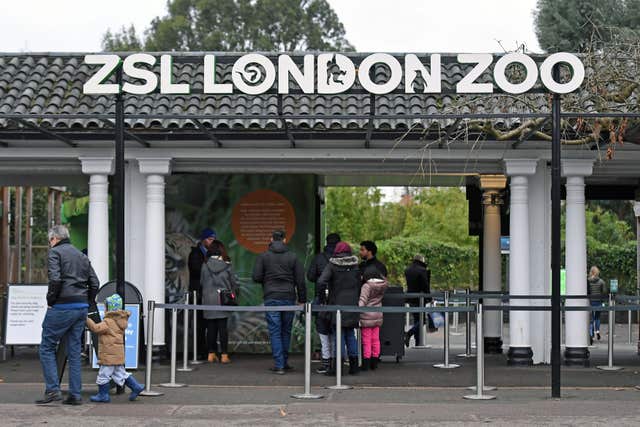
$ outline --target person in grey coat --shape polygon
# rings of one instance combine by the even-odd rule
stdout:
[[[223,244],[218,241],[213,241],[210,246],[207,255],[207,262],[202,266],[200,282],[204,305],[221,305],[220,296],[220,290],[231,290],[237,297],[239,289],[233,269]],[[223,364],[231,363],[228,354],[228,336],[227,319],[231,313],[223,311],[204,311],[203,316],[206,322],[208,354],[208,361],[214,363],[219,361]],[[218,356],[218,338],[220,343],[221,356]]]

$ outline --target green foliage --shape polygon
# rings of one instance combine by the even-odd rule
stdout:
[[[603,244],[615,246],[621,246],[626,244],[630,241],[635,239],[635,234],[627,222],[619,220],[615,213],[609,210],[605,210],[598,206],[586,211],[587,244],[589,248],[598,246]]]
[[[538,0],[535,16],[535,30],[540,46],[547,52],[562,51],[578,52],[583,51],[592,43],[607,42],[618,36],[632,33],[640,28],[640,0]]]
[[[478,253],[477,247],[461,247],[451,243],[436,242],[425,235],[413,237],[399,237],[379,242],[379,257],[387,266],[391,283],[405,284],[404,271],[414,256],[418,253],[425,255],[432,273],[432,289],[451,289],[470,286],[477,288],[478,278],[478,271],[477,267]]]
[[[145,32],[144,43],[139,39],[133,27],[124,28],[118,33],[107,32],[103,40],[103,48],[110,51],[119,50],[139,50],[143,47],[150,51],[263,51],[354,50],[346,39],[344,27],[331,7],[326,0],[169,0],[167,4],[167,15],[153,19],[150,26]]]
[[[637,276],[636,261],[636,243],[634,239],[633,241],[627,241],[621,244],[591,243],[588,249],[588,267],[595,265],[599,267],[601,271],[601,276],[605,281],[608,287],[609,279],[618,279],[619,285],[619,294],[623,294],[632,295],[636,293]]]
[[[102,45],[104,51],[117,51],[121,52],[130,51],[140,51],[142,48],[142,42],[140,38],[137,34],[134,26],[130,25],[129,27],[122,26],[120,32],[113,33],[108,29],[103,38]]]

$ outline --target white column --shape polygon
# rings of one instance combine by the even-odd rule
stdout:
[[[483,291],[502,291],[501,247],[500,243],[501,231],[500,208],[503,203],[501,191],[506,187],[506,177],[502,175],[484,175],[479,178],[481,187],[484,191],[482,200],[483,208]],[[484,337],[485,343],[484,348],[486,353],[502,353],[502,316],[500,311],[487,311],[483,319]],[[486,305],[501,305],[500,299],[486,299]]]
[[[146,296],[144,276],[145,255],[146,199],[146,176],[140,173],[138,162],[127,162],[125,173],[125,251],[126,255],[125,264],[125,276],[126,280],[138,288],[143,296]]]
[[[566,289],[566,295],[587,295],[587,262],[585,204],[585,190],[584,177],[592,174],[593,160],[579,160],[567,159],[562,161],[562,171],[566,179],[566,226],[565,249]],[[586,311],[567,311],[565,315],[566,345],[565,350],[565,363],[569,365],[579,365],[588,366],[589,362],[588,340],[588,326],[590,313]],[[588,300],[567,299],[566,306],[589,306]]]
[[[158,303],[165,303],[165,207],[164,198],[165,186],[164,175],[170,174],[171,168],[171,158],[155,159],[138,159],[140,172],[146,176],[146,216],[145,239],[145,261],[144,266],[145,288],[145,310],[147,300],[154,300]],[[159,310],[155,317],[153,345],[165,345],[165,326],[164,317]]]
[[[546,160],[539,160],[535,174],[529,178],[530,263],[530,283],[531,295],[551,295],[550,281],[551,277],[551,199],[550,195],[551,187],[550,169]],[[535,311],[530,313],[530,319],[531,325],[541,325],[541,327],[532,326],[530,333],[534,364],[550,363],[551,347],[551,312]],[[530,300],[531,305],[550,306],[550,300]]]
[[[523,159],[505,160],[506,172],[511,178],[510,187],[510,238],[509,277],[510,295],[530,295],[530,271],[528,185],[528,176],[535,174],[537,160]],[[509,329],[510,335],[510,346],[508,354],[508,364],[513,365],[532,365],[532,354],[530,336],[530,313],[525,311],[512,311],[509,313],[510,321]],[[528,305],[530,301],[522,299],[514,299],[509,302],[510,306]]]
[[[90,175],[89,184],[88,240],[87,246],[88,256],[99,280],[101,285],[109,281],[109,206],[108,183],[108,176],[113,173],[113,159],[109,158],[80,158],[82,165],[82,170],[84,174]]]

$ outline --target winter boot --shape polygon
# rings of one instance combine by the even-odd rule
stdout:
[[[138,383],[132,375],[131,375],[125,380],[125,385],[131,389],[132,391],[129,396],[129,401],[134,401],[143,390],[144,390],[144,386]]]
[[[335,376],[336,374],[336,359],[334,358],[330,358],[329,361],[329,365],[327,370],[325,373],[326,376]]]
[[[221,364],[227,364],[231,363],[231,361],[228,355],[223,353],[221,356]]]
[[[213,352],[210,352],[208,355],[207,359],[209,363],[217,363],[219,359],[218,358],[217,354]]]
[[[371,360],[370,365],[370,369],[374,372],[377,368],[380,360],[379,357],[372,357]]]
[[[370,365],[372,370],[373,369],[371,363],[373,360],[374,359],[364,358],[362,360],[361,371],[367,371],[370,369]]]
[[[359,373],[358,358],[359,357],[349,357],[349,374],[352,375],[356,375]]]
[[[95,402],[105,403],[109,403],[110,402],[110,398],[109,393],[110,385],[111,384],[107,383],[98,386],[98,393],[95,395],[90,397],[90,401]]]
[[[330,359],[322,359],[321,365],[316,371],[316,373],[321,374],[326,374],[328,371],[330,367]]]

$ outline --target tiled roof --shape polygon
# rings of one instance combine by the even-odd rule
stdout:
[[[438,128],[450,124],[453,120],[432,120],[421,117],[388,117],[384,116],[429,115],[455,113],[545,113],[550,111],[550,98],[543,93],[530,93],[523,97],[501,95],[459,96],[452,92],[455,85],[472,66],[455,63],[443,55],[442,74],[442,94],[434,95],[394,93],[372,97],[356,84],[349,93],[337,95],[314,95],[298,94],[282,95],[282,114],[298,116],[287,120],[289,131],[333,131],[362,133],[368,131],[371,102],[374,102],[376,116],[371,130],[377,134],[405,132],[409,128],[419,130]],[[114,95],[83,95],[82,86],[97,68],[83,63],[83,54],[0,54],[0,131],[23,127],[14,121],[3,119],[1,114],[42,114],[113,115],[115,111]],[[189,82],[192,86],[192,95],[165,95],[158,93],[143,96],[125,95],[125,114],[158,115],[170,114],[206,116],[216,115],[215,119],[200,117],[200,122],[212,130],[230,133],[283,133],[283,122],[278,116],[279,97],[274,93],[252,96],[242,94],[222,95],[206,95],[202,93],[202,55],[174,54],[174,83]],[[161,132],[169,130],[175,133],[197,131],[197,123],[187,118],[128,117],[125,124],[135,132]],[[53,128],[56,132],[110,129],[110,125],[97,118],[33,118],[27,121],[45,128]],[[219,59],[217,81],[221,83],[230,81],[232,61]],[[374,71],[376,81],[385,81],[388,73],[386,67],[378,66]],[[509,128],[518,124],[520,119],[497,119],[498,126]],[[487,72],[477,81],[492,82],[491,74]],[[352,54],[356,66],[363,54]],[[337,115],[354,117],[338,118]],[[274,118],[257,117],[269,115]]]

